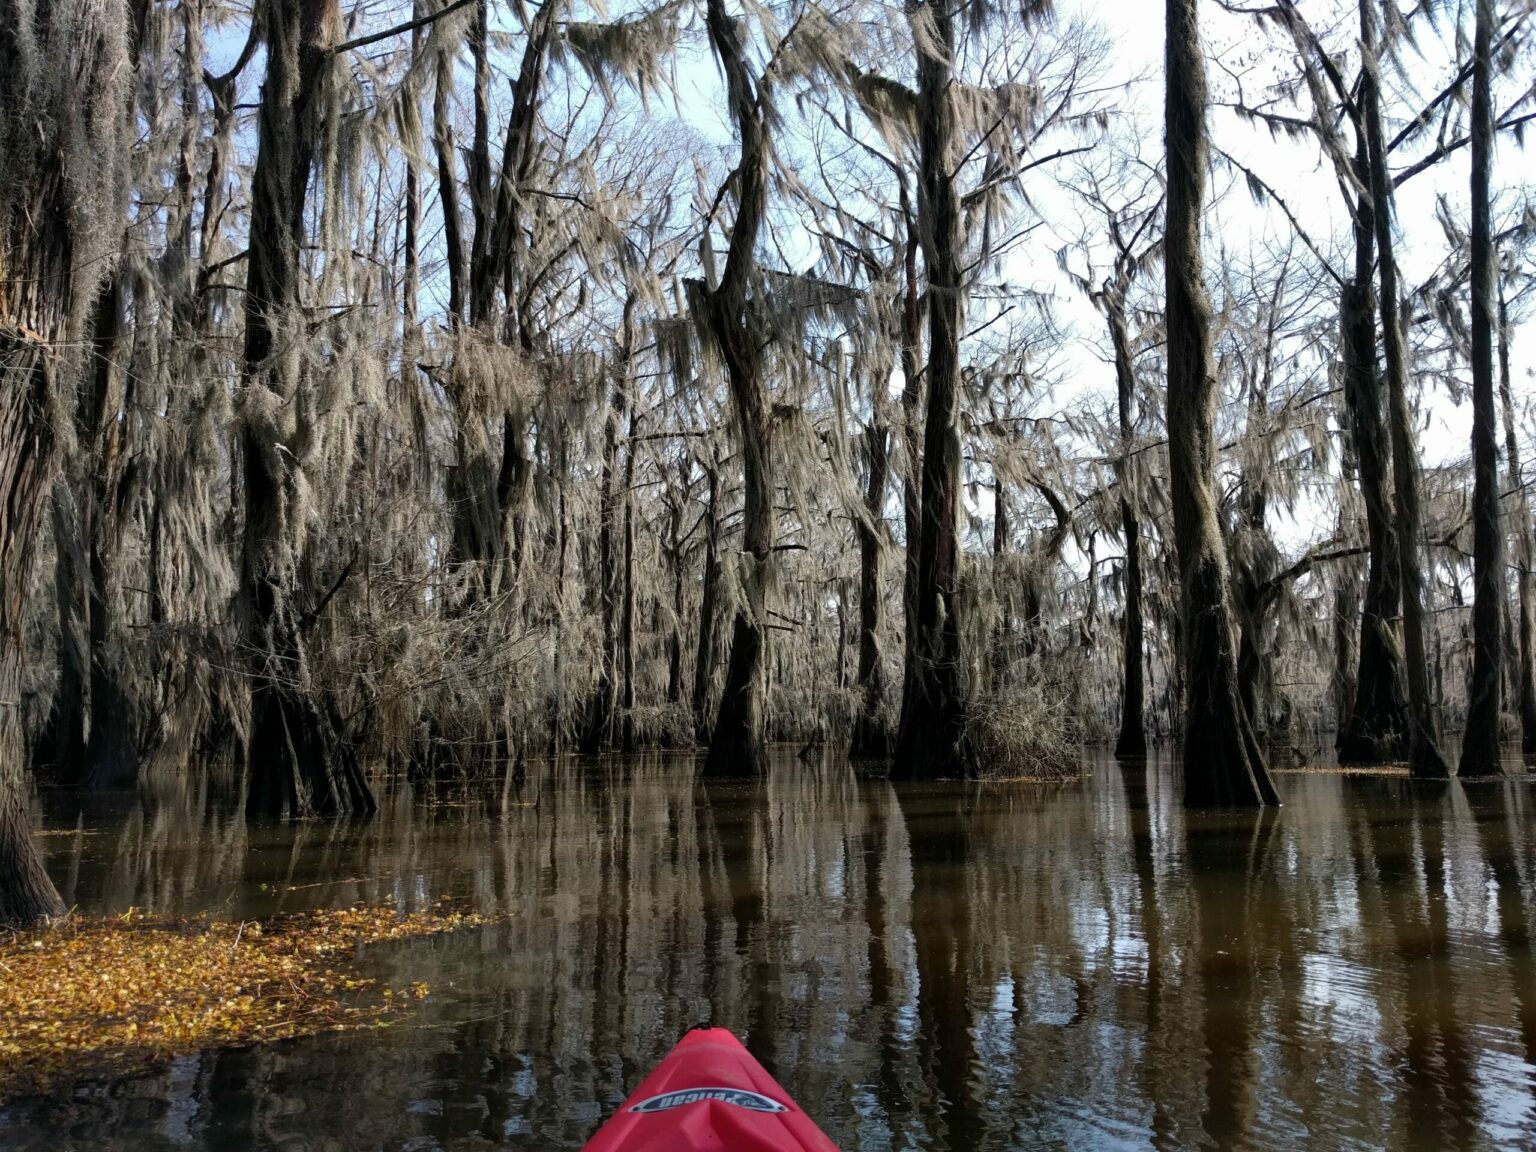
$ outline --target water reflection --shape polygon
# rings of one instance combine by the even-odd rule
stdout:
[[[734,1028],[844,1149],[1509,1147],[1536,1143],[1536,966],[1531,955],[1532,799],[1523,781],[1428,788],[1399,781],[1317,774],[1281,775],[1284,809],[1259,815],[1185,815],[1172,768],[1101,766],[1070,786],[900,787],[786,759],[758,784],[697,783],[689,762],[654,760],[594,769],[570,765],[481,791],[424,796],[402,784],[369,824],[248,829],[224,793],[148,795],[117,808],[50,810],[49,864],[70,902],[92,911],[206,909],[237,917],[365,899],[416,908],[453,895],[506,918],[490,928],[378,950],[370,961],[387,979],[428,981],[434,992],[412,1021],[392,1029],[186,1057],[137,1078],[85,1081],[58,1095],[0,1106],[0,1146],[164,1148],[575,1148],[686,1027],[707,1022]]]

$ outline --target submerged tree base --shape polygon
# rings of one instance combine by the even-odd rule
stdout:
[[[361,945],[441,933],[484,923],[484,918],[445,909],[399,915],[390,906],[361,906],[234,923],[129,914],[106,918],[67,918],[40,929],[16,933],[0,943],[0,1099],[38,1090],[77,1075],[130,1069],[179,1053],[378,1025],[394,1013],[402,996],[359,971],[358,950]],[[404,999],[425,997],[425,983],[404,989]]]

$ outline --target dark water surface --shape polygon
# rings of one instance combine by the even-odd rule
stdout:
[[[1099,766],[1068,786],[898,787],[784,759],[763,784],[697,785],[686,761],[576,769],[432,803],[401,785],[370,824],[248,829],[222,805],[186,797],[49,820],[81,831],[43,840],[67,901],[87,911],[216,909],[229,918],[368,899],[417,908],[449,895],[507,919],[491,927],[370,950],[367,969],[394,982],[427,980],[433,992],[409,1021],[388,1029],[189,1056],[125,1080],[87,1080],[52,1098],[0,1104],[0,1148],[411,1149],[576,1148],[688,1026],[708,1022],[732,1027],[843,1149],[1536,1147],[1536,968],[1531,951],[1536,845],[1532,786],[1522,780],[1438,787],[1332,774],[1281,774],[1282,810],[1259,816],[1185,815],[1172,769]]]

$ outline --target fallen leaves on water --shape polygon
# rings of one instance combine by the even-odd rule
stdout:
[[[239,922],[149,916],[136,912],[105,918],[71,917],[46,928],[0,936],[0,1098],[43,1088],[69,1075],[122,1069],[177,1053],[381,1024],[411,1001],[424,999],[430,992],[425,982],[410,983],[399,995],[358,969],[359,946],[441,933],[484,923],[484,918],[446,908],[400,915],[390,906],[364,905]]]

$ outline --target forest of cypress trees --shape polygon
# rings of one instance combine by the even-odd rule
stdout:
[[[248,820],[367,815],[386,780],[495,777],[552,754],[698,748],[705,777],[761,776],[771,742],[842,756],[896,779],[1063,776],[1100,740],[1126,761],[1179,744],[1189,806],[1272,805],[1267,759],[1328,759],[1449,776],[1454,733],[1462,776],[1498,773],[1505,744],[1536,748],[1529,352],[1536,223],[1521,145],[1536,106],[1528,4],[1168,0],[1162,84],[1083,5],[694,0],[393,0],[0,0],[0,921],[32,921],[62,911],[30,837],[36,789],[133,790],[161,775],[236,779]]]

